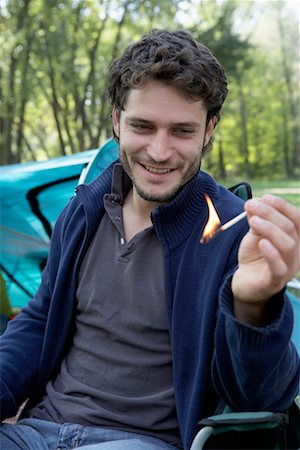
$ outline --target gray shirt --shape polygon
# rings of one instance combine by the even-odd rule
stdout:
[[[81,265],[77,295],[77,306],[76,325],[72,346],[62,362],[61,369],[57,377],[47,384],[46,395],[38,406],[32,410],[32,416],[61,423],[70,422],[93,426],[101,426],[151,435],[170,442],[179,443],[180,439],[174,399],[172,372],[172,359],[168,328],[167,315],[164,287],[164,277],[162,249],[152,226],[140,232],[129,242],[125,242],[122,215],[122,202],[130,187],[128,178],[120,166],[116,166],[111,194],[105,196],[105,214]]]

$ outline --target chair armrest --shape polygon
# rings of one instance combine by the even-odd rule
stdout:
[[[205,443],[210,436],[233,431],[241,432],[244,431],[249,431],[263,429],[270,429],[286,425],[288,422],[288,418],[286,414],[280,413],[275,413],[267,411],[261,411],[259,412],[233,412],[211,416],[200,421],[199,425],[204,426],[197,434],[194,439],[190,450],[202,450]]]

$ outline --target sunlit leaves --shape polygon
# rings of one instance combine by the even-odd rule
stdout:
[[[0,79],[2,129],[0,133],[3,162],[22,161],[78,151],[99,145],[111,134],[110,111],[106,94],[108,69],[111,62],[129,42],[136,40],[151,28],[188,28],[194,36],[208,46],[224,65],[229,78],[230,92],[223,111],[222,119],[216,130],[215,145],[204,163],[217,177],[225,170],[230,175],[245,173],[245,155],[247,151],[252,176],[263,176],[271,171],[280,175],[287,174],[286,159],[297,174],[297,165],[292,164],[297,132],[299,133],[299,85],[299,19],[282,1],[242,2],[235,0],[163,0],[159,2],[151,0],[6,0],[1,10],[0,31],[0,50],[1,56]],[[241,121],[241,104],[243,100],[245,118]],[[245,129],[247,133],[247,149],[245,149]]]

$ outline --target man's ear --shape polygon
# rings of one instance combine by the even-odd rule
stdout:
[[[112,113],[112,124],[115,135],[119,138],[119,130],[120,118],[120,114],[118,110],[114,107],[113,106]]]
[[[216,118],[214,115],[209,121],[206,127],[205,134],[204,147],[208,144],[213,134],[215,126],[216,126]]]

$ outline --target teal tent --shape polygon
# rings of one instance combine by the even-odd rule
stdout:
[[[74,188],[80,183],[89,183],[113,161],[119,156],[118,144],[113,139],[109,139],[100,148],[83,152],[69,156],[51,159],[47,161],[5,166],[0,167],[0,268],[6,284],[6,289],[11,306],[17,309],[27,304],[28,300],[33,297],[40,283],[42,269],[46,261],[53,226],[61,210],[74,193]],[[293,334],[293,339],[297,346],[300,354],[300,300],[289,292],[294,309],[295,324]],[[298,292],[300,283],[294,279],[295,286],[290,285]],[[0,283],[0,293],[3,298],[3,287]],[[0,315],[4,305],[0,304]]]
[[[75,187],[81,182],[90,182],[111,162],[118,156],[118,147],[115,141],[110,139],[99,149],[90,150],[68,156],[50,159],[46,161],[9,165],[0,167],[0,269],[5,280],[7,294],[12,307],[19,308],[27,304],[28,300],[33,297],[40,283],[41,273],[46,261],[53,226],[61,210],[73,195]]]

